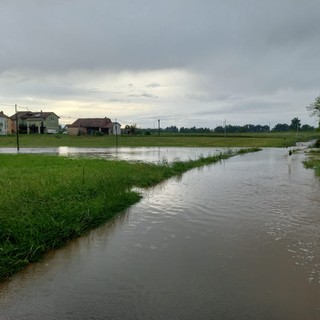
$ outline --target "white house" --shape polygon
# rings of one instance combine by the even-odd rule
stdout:
[[[0,114],[0,135],[6,135],[11,133],[11,122],[10,118],[3,113],[3,111],[1,111]]]
[[[112,125],[113,123],[112,131],[113,135],[121,135],[121,124],[117,122],[113,122]]]

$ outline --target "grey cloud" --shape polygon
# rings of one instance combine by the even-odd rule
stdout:
[[[221,93],[205,92],[192,92],[185,95],[187,99],[193,100],[195,101],[207,103],[208,102],[215,102],[232,101],[242,99],[242,98],[243,97],[232,94]]]
[[[128,1],[110,1],[94,0],[89,2],[83,1],[40,1],[30,1],[26,2],[16,1],[0,4],[0,34],[2,38],[0,68],[4,70],[12,68],[30,67],[36,69],[61,71],[80,68],[89,69],[99,68],[113,70],[144,70],[168,68],[190,68],[222,78],[224,73],[231,73],[251,72],[270,73],[270,67],[286,71],[304,58],[298,55],[293,61],[286,56],[297,51],[300,43],[304,44],[304,54],[308,54],[309,61],[318,62],[319,45],[315,36],[319,33],[318,12],[320,5],[315,1],[304,2],[291,0],[260,2],[247,0],[241,1],[188,1],[153,2],[140,0],[136,2]]]
[[[0,96],[13,96],[18,93],[23,97],[32,94],[38,97],[58,97],[89,99],[94,97],[106,101],[124,101],[128,98],[148,98],[156,100],[157,96],[149,92],[135,92],[132,85],[126,85],[127,93],[122,87],[120,94],[77,85],[64,80],[65,73],[75,71],[115,73],[182,69],[202,79],[191,88],[186,88],[183,99],[190,100],[190,106],[194,111],[200,103],[212,103],[215,110],[219,110],[221,102],[229,102],[229,112],[246,113],[252,110],[269,111],[272,104],[277,105],[277,99],[272,97],[282,90],[291,89],[295,92],[300,92],[306,106],[320,88],[320,78],[316,70],[320,68],[319,18],[320,4],[319,0],[271,0],[267,1],[245,0],[187,0],[183,1],[115,0],[56,0],[0,1]],[[252,98],[259,95],[270,96],[268,103],[252,102]],[[149,79],[145,88],[155,89],[163,85]],[[56,82],[45,81],[50,74],[56,77]],[[293,98],[288,96],[288,106],[294,105]]]
[[[149,93],[143,92],[144,93],[131,94],[127,96],[137,98],[141,97],[146,98],[150,98],[155,99],[153,98],[158,98],[157,96]]]
[[[105,102],[109,102],[114,103],[112,102],[119,103],[130,103],[130,100],[126,99],[115,98],[112,98],[104,100]]]
[[[213,101],[215,100],[214,96],[213,96],[209,93],[190,93],[185,96],[189,99],[201,102],[208,102]]]
[[[152,83],[146,86],[148,88],[157,88],[162,86],[158,83]]]

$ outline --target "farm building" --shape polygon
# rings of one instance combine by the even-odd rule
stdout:
[[[110,135],[112,134],[117,135],[115,134],[121,135],[121,125],[117,122],[113,122],[108,118],[80,118],[70,125],[67,126],[67,130],[68,134],[73,135],[90,134],[88,135],[101,134]]]

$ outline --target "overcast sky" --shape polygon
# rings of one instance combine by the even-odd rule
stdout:
[[[314,0],[96,0],[0,0],[0,108],[10,117],[14,112],[14,104],[19,105],[18,110],[53,111],[60,117],[61,124],[71,123],[78,117],[108,117],[123,124],[136,124],[140,127],[155,127],[159,118],[163,127],[174,125],[188,127],[193,126],[215,128],[226,120],[228,124],[239,125],[250,124],[274,125],[278,123],[289,123],[296,116],[305,124],[317,125],[316,119],[310,117],[305,107],[312,102],[320,93],[320,0]]]

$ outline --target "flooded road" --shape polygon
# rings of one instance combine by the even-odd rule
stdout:
[[[320,180],[314,176],[314,171],[302,168],[303,153],[294,153],[290,158],[285,149],[266,149],[257,153],[234,157],[220,163],[189,171],[180,178],[172,179],[146,192],[142,201],[109,223],[85,236],[50,254],[40,263],[31,265],[12,279],[0,285],[0,320],[27,319],[189,319],[271,319],[282,320],[320,319]]]

